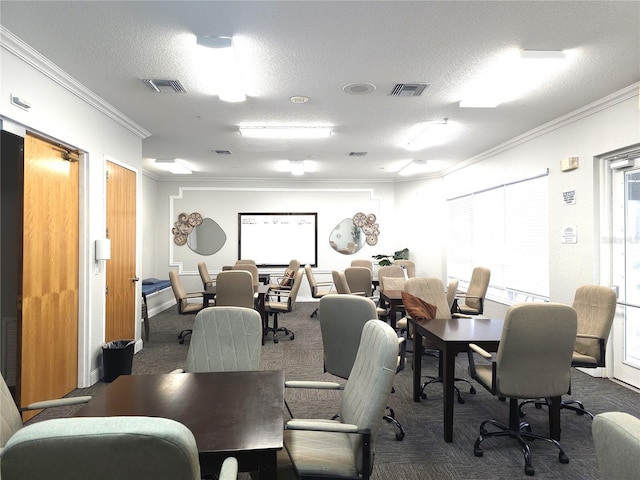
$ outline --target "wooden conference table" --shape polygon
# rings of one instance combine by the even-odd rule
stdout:
[[[85,417],[125,416],[148,416],[169,418],[184,424],[193,432],[198,447],[202,475],[217,475],[224,459],[231,455],[237,458],[240,471],[258,471],[260,479],[276,480],[276,454],[283,446],[284,370],[271,371],[222,372],[208,373],[182,373],[151,375],[121,375],[74,415]]]

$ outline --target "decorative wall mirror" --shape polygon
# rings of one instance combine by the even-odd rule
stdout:
[[[351,255],[359,251],[365,245],[365,235],[360,227],[356,226],[352,218],[345,218],[334,228],[330,235],[329,242],[332,248],[339,253],[346,255]]]
[[[219,251],[224,245],[226,241],[226,235],[224,231],[215,221],[210,218],[204,218],[201,224],[193,228],[187,237],[187,244],[191,250],[201,255],[211,255]]]

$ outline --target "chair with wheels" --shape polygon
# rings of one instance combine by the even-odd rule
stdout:
[[[260,281],[259,276],[259,271],[256,265],[248,264],[249,263],[240,264],[237,263],[233,266],[233,270],[241,270],[248,271],[252,276],[252,283],[253,289],[255,294],[257,294]]]
[[[278,453],[278,478],[287,478],[286,473],[294,473],[298,478],[353,479],[368,480],[373,470],[374,454],[377,435],[393,384],[396,371],[398,352],[398,339],[395,331],[383,321],[372,319],[364,325],[356,357],[342,393],[339,420],[307,419],[291,419],[285,424],[284,439],[284,449]],[[341,390],[340,384],[333,382],[286,381],[285,388],[319,388]]]
[[[396,265],[400,266],[405,270],[407,278],[412,278],[416,276],[415,264],[413,261],[409,260],[401,259],[397,259],[399,260],[394,260],[392,261],[392,265]]]
[[[526,475],[534,475],[529,446],[525,439],[542,440],[554,444],[559,450],[559,463],[568,463],[569,459],[556,439],[532,432],[531,425],[520,423],[518,400],[525,398],[551,398],[553,403],[549,411],[550,420],[559,416],[561,397],[570,389],[571,359],[577,328],[577,318],[575,310],[570,306],[557,303],[532,302],[515,305],[509,308],[505,317],[503,330],[497,353],[493,355],[474,344],[469,345],[469,368],[471,376],[497,398],[509,398],[509,423],[505,424],[492,419],[483,421],[480,426],[480,434],[474,443],[474,454],[478,457],[483,457],[482,442],[491,437],[505,436],[517,440],[524,456]],[[491,363],[476,364],[474,353],[478,354]]]
[[[286,290],[270,289],[267,295],[264,307],[265,311],[269,316],[273,316],[273,327],[266,326],[264,330],[264,335],[268,335],[269,332],[273,333],[273,339],[274,343],[278,343],[278,332],[282,332],[294,341],[295,335],[289,328],[279,326],[278,321],[278,316],[284,313],[291,312],[295,307],[298,293],[304,272],[301,268],[294,275],[291,288]]]
[[[490,270],[485,267],[475,267],[472,272],[471,278],[466,293],[458,295],[454,299],[454,303],[451,309],[452,313],[460,313],[466,315],[479,315],[483,313],[484,307],[484,301],[488,289],[490,278]],[[464,299],[462,303],[457,300],[460,298]]]
[[[269,289],[284,290],[291,290],[293,283],[293,279],[296,273],[300,268],[300,261],[296,259],[290,259],[289,265],[281,275],[271,275],[269,279],[275,279],[276,283],[269,284]]]
[[[373,272],[366,267],[349,267],[344,270],[345,278],[351,292],[363,292],[364,296],[368,297],[372,297],[373,293]]]
[[[307,264],[304,268],[305,272],[310,288],[312,298],[317,299],[321,299],[326,295],[332,292],[333,282],[318,282],[315,278],[312,269],[311,265]],[[318,312],[318,307],[311,313],[310,317],[315,317]]]
[[[449,307],[452,314],[457,312],[454,312],[454,305],[458,287],[459,283],[459,279],[453,279],[449,281],[446,292],[446,296]]]
[[[174,270],[169,270],[169,277],[171,285],[176,301],[178,309],[178,313],[182,315],[187,314],[195,314],[203,308],[204,304],[203,292],[186,292],[180,280],[178,272]],[[179,343],[183,344],[187,336],[191,334],[192,329],[184,329],[178,336]],[[191,299],[200,299],[199,303],[188,302]]]
[[[216,289],[215,306],[235,306],[249,308],[254,308],[255,304],[254,281],[252,274],[248,271],[243,269],[235,270],[223,271],[218,274],[216,280]]]
[[[640,418],[624,412],[605,412],[595,416],[592,426],[592,434],[600,472],[603,479],[628,480],[636,480],[640,471],[640,429]]]
[[[203,289],[206,290],[212,287],[214,283],[209,273],[207,266],[205,262],[198,262],[198,268],[199,274],[203,283]]]

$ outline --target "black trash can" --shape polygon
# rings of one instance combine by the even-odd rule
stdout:
[[[110,383],[120,375],[130,375],[131,373],[135,342],[134,340],[116,340],[105,344],[102,348],[103,356],[104,382]]]

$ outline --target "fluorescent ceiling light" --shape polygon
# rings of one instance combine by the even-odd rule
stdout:
[[[246,100],[240,68],[233,45],[233,40],[231,37],[211,36],[197,36],[197,44],[203,47],[203,56],[202,61],[206,63],[211,76],[211,82],[215,85],[215,89],[220,100],[227,102],[241,102]]]
[[[325,138],[330,136],[332,127],[290,127],[278,126],[274,127],[259,126],[255,127],[239,127],[240,134],[245,137],[250,138],[283,139],[298,139],[321,138]]]
[[[156,159],[155,164],[160,168],[164,170],[168,171],[173,174],[190,174],[193,172],[180,162],[175,159]]]
[[[300,176],[304,175],[305,171],[305,168],[304,161],[298,160],[300,161],[290,161],[289,164],[290,171],[292,175],[296,176]]]
[[[428,171],[427,162],[426,160],[413,160],[403,167],[398,173],[401,176],[409,176],[421,173],[424,173]]]
[[[484,74],[474,80],[473,85],[465,94],[463,100],[458,103],[461,108],[494,108],[502,103],[521,97],[534,88],[557,75],[566,63],[561,61],[567,59],[567,52],[563,51],[539,50],[512,50],[497,58]]]
[[[416,135],[407,143],[406,148],[413,151],[418,150],[444,142],[448,137],[448,120],[446,118],[440,121],[427,122],[426,124],[423,124],[417,135]]]

